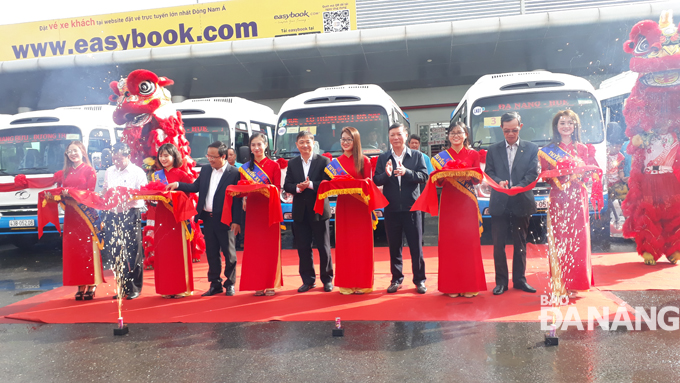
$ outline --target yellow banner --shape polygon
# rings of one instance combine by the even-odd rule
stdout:
[[[356,0],[233,0],[226,1],[86,17],[71,18],[0,26],[0,61],[8,61],[33,58],[88,54],[105,52],[193,44],[307,34],[339,32],[356,29]]]

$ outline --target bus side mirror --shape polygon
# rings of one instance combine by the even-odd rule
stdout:
[[[248,146],[242,146],[238,148],[237,157],[237,161],[244,164],[250,160],[250,150]]]

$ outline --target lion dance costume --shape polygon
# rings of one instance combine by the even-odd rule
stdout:
[[[160,77],[148,70],[140,69],[132,72],[125,78],[110,83],[110,87],[115,93],[108,98],[117,105],[112,118],[116,124],[125,126],[121,141],[129,145],[131,152],[131,160],[150,174],[156,170],[155,165],[159,146],[168,143],[174,144],[178,149],[182,157],[183,163],[180,169],[191,177],[193,182],[198,175],[193,169],[196,164],[190,155],[191,151],[188,141],[185,136],[181,115],[173,106],[170,93],[165,87],[174,84],[172,80],[165,77]],[[150,209],[147,218],[147,225],[144,230],[145,267],[152,268],[153,264],[153,220],[154,210]],[[205,251],[205,242],[197,223],[193,223],[192,258],[197,262]],[[196,196],[194,196],[194,204],[196,204]]]
[[[627,125],[626,135],[632,139],[627,151],[633,156],[629,186],[630,190],[622,206],[627,218],[623,229],[624,237],[635,239],[638,253],[643,256],[645,264],[654,265],[663,254],[672,263],[676,263],[680,257],[680,160],[678,139],[680,134],[680,34],[672,19],[672,13],[666,10],[661,16],[658,24],[653,21],[641,21],[632,28],[629,38],[624,44],[624,51],[633,55],[630,62],[630,69],[640,74],[623,110]]]

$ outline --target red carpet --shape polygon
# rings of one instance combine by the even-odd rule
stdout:
[[[333,320],[338,316],[345,320],[430,321],[538,321],[540,313],[540,295],[547,293],[548,280],[546,247],[530,245],[528,249],[527,270],[527,281],[539,291],[535,295],[512,289],[501,296],[493,296],[491,292],[494,286],[492,246],[482,246],[488,290],[475,298],[451,298],[437,292],[437,248],[431,247],[425,248],[428,294],[418,295],[410,281],[410,265],[407,248],[405,252],[404,270],[407,274],[403,289],[394,294],[387,294],[385,290],[390,282],[388,248],[375,248],[376,271],[375,292],[365,295],[342,296],[338,292],[324,293],[321,286],[302,295],[295,292],[301,283],[298,273],[297,253],[293,250],[283,250],[284,288],[273,297],[254,297],[251,292],[238,292],[233,298],[220,295],[204,298],[199,295],[209,287],[206,278],[207,265],[206,261],[194,265],[196,296],[180,299],[164,299],[154,293],[153,271],[145,271],[144,289],[141,298],[123,303],[123,313],[126,323],[199,322],[239,322],[279,320],[284,321],[310,321]],[[636,254],[627,253],[593,254],[594,271],[596,286],[571,303],[577,307],[582,317],[586,317],[587,306],[608,307],[613,314],[620,302],[608,290],[657,290],[680,289],[680,266],[669,265],[664,259],[656,266],[646,266]],[[73,298],[75,287],[63,287],[0,309],[6,323],[18,320],[48,323],[114,323],[118,317],[116,301],[112,300],[113,286],[109,283],[99,286],[95,300],[87,302],[76,302]]]

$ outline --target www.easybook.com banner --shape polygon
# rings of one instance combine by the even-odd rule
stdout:
[[[84,54],[168,46],[305,34],[338,32],[356,29],[356,11],[355,0],[233,0],[227,1],[129,12],[0,26],[0,61],[9,61],[22,59]]]

